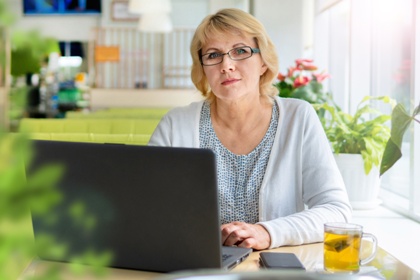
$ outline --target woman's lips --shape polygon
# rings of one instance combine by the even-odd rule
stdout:
[[[234,83],[240,80],[238,79],[226,79],[228,80],[224,80],[222,83],[222,85],[229,85]]]

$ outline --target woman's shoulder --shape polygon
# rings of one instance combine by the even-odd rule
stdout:
[[[187,124],[192,125],[199,120],[199,117],[201,110],[204,101],[196,101],[184,106],[175,107],[169,110],[163,118],[162,120],[166,122],[169,122],[173,124],[178,124],[183,125]]]
[[[285,98],[276,96],[275,99],[279,107],[283,112],[287,112],[296,111],[304,113],[304,112],[313,111],[314,109],[312,105],[308,102],[304,100],[293,98]]]

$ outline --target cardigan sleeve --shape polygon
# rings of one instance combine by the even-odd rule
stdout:
[[[284,160],[281,152],[277,160],[285,162],[293,168],[288,175],[284,172],[284,166],[279,163],[280,170],[272,169],[270,174],[274,179],[270,181],[265,201],[270,203],[262,206],[267,213],[266,220],[259,222],[269,231],[271,238],[271,248],[287,245],[298,245],[306,243],[321,242],[323,238],[323,223],[336,221],[345,222],[350,220],[352,211],[341,174],[336,164],[330,145],[317,115],[310,104],[300,104],[298,109],[305,112],[296,119],[291,119],[288,125],[294,127],[299,123],[300,129],[293,128],[288,137],[292,138],[293,145],[289,147],[295,151],[289,153],[294,159]],[[270,209],[271,205],[279,204],[275,201],[276,197],[285,205],[274,209]],[[276,181],[276,176],[290,176],[290,178]],[[280,192],[281,185],[275,184],[279,182],[288,182]],[[289,208],[288,213],[281,212],[283,208]]]
[[[161,120],[151,136],[150,141],[149,139],[148,145],[153,146],[171,146],[171,137],[170,139],[171,131],[171,123],[170,118],[166,114]]]

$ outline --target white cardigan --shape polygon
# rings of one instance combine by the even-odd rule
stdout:
[[[310,104],[302,100],[276,97],[276,101],[279,107],[279,123],[266,171],[259,193],[259,223],[267,229],[271,237],[271,248],[287,245],[297,245],[306,243],[319,242],[323,240],[323,223],[336,221],[349,222],[352,211],[341,175],[337,167],[328,141],[318,117]],[[199,147],[199,121],[203,100],[184,107],[174,108],[164,116],[149,141],[149,145],[183,147]]]

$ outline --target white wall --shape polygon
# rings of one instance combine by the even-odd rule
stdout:
[[[201,21],[204,16],[208,13],[209,9],[209,4],[210,4],[208,0],[171,0],[172,10],[171,17],[174,27],[191,27],[195,28]]]
[[[258,1],[254,1],[254,9],[255,15],[264,25],[267,31],[277,48],[280,66],[280,71],[285,72],[287,68],[295,64],[295,59],[301,58],[310,51],[312,39],[312,28],[308,29],[308,24],[304,17],[307,13],[307,9],[313,9],[312,5],[306,1],[302,0],[262,0]],[[313,14],[312,10],[309,14]]]
[[[250,11],[250,5],[249,0],[210,0],[209,3],[209,10],[208,8],[209,13],[214,13],[223,8],[236,8],[241,9],[248,12]]]

